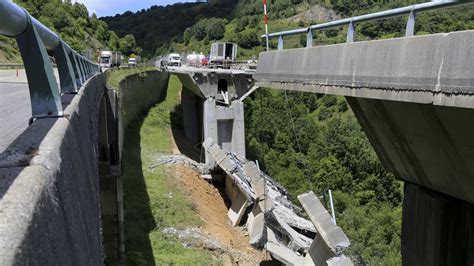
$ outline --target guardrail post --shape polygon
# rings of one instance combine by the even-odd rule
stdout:
[[[78,54],[79,58],[79,59],[81,67],[83,79],[83,84],[88,78],[86,73],[86,69],[84,63],[84,61]]]
[[[282,35],[279,35],[278,42],[278,50],[283,50],[283,39]]]
[[[77,88],[80,88],[82,84],[82,82],[79,65],[74,53],[71,49],[68,49],[68,55],[72,64],[74,72],[76,84]]]
[[[312,31],[309,27],[307,35],[307,42],[306,47],[308,48],[312,47],[313,37]]]
[[[354,23],[351,21],[348,26],[348,28],[346,40],[347,43],[352,43],[354,40]]]
[[[61,41],[57,47],[53,51],[54,56],[56,60],[57,65],[60,78],[61,92],[64,93],[70,93],[77,92],[78,88],[75,81],[74,73],[72,65],[65,47],[64,43]]]
[[[20,52],[22,56],[28,81],[31,101],[32,114],[32,118],[46,117],[51,116],[62,116],[63,112],[61,100],[57,83],[53,73],[52,65],[45,48],[35,28],[30,22],[28,28],[22,35],[16,38]]]
[[[405,36],[408,37],[414,36],[415,25],[416,19],[416,15],[414,10],[412,9],[409,15],[406,27],[406,31]]]

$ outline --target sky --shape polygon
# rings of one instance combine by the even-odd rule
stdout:
[[[91,14],[96,13],[98,17],[107,16],[113,16],[116,14],[121,14],[129,10],[134,12],[138,11],[142,9],[146,9],[154,5],[161,5],[165,6],[169,4],[172,4],[180,2],[192,2],[189,0],[76,0],[72,2],[79,2],[84,4],[88,9]]]

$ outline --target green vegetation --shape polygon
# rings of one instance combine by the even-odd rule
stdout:
[[[143,73],[147,71],[156,69],[155,67],[149,66],[147,67],[139,67],[125,68],[121,68],[109,69],[109,70],[104,73],[106,73],[107,85],[111,88],[118,90],[120,86],[120,82],[128,76],[139,73]]]
[[[147,57],[164,54],[170,50],[170,41],[183,42],[183,34],[186,28],[190,27],[202,19],[209,18],[229,18],[232,14],[237,0],[210,0],[208,4],[198,3],[184,3],[164,6],[153,6],[146,10],[142,10],[135,13],[129,11],[122,14],[111,17],[106,17],[100,18],[108,24],[110,29],[117,32],[118,36],[124,36],[127,34],[134,34],[137,41],[138,45],[144,49],[144,55]]]
[[[326,193],[327,189],[332,189],[335,200],[338,223],[348,235],[352,243],[349,253],[356,264],[368,264],[399,265],[400,261],[402,183],[384,170],[344,98],[295,92],[286,94],[269,90],[259,90],[246,101],[246,130],[248,159],[258,159],[263,169],[288,188],[293,199],[302,192],[311,190],[320,195]],[[128,12],[116,18],[104,18],[122,35],[141,30],[137,42],[151,54],[162,55],[172,51],[183,52],[208,52],[213,41],[221,40],[239,43],[239,57],[248,58],[264,50],[264,42],[259,36],[264,34],[262,1],[252,0],[239,0],[232,12],[222,12],[213,1],[212,5],[181,4],[165,7],[155,7],[135,13]],[[269,31],[273,32],[308,26],[322,21],[303,20],[298,22],[287,19],[316,5],[334,10],[342,17],[354,16],[426,1],[396,0],[343,0],[274,0],[268,1]],[[416,33],[420,35],[432,33],[474,29],[474,6],[467,6],[417,14]],[[403,36],[407,17],[356,24],[356,41],[399,37]],[[345,42],[346,27],[335,29],[315,32],[314,44],[321,45]],[[285,38],[285,48],[303,47],[306,42],[306,35]],[[276,39],[272,39],[269,46],[276,49]],[[212,25],[217,25],[218,30],[211,33]],[[170,29],[170,25],[180,25],[175,29]],[[222,23],[226,29],[222,37]],[[203,13],[206,8],[214,12]]]
[[[208,54],[211,43],[217,40],[234,42],[239,44],[239,58],[249,58],[264,50],[264,41],[259,37],[264,34],[263,15],[263,5],[261,1],[251,0],[232,0],[219,1],[215,0],[208,4],[177,4],[164,7],[156,6],[135,13],[129,12],[113,17],[100,18],[109,24],[111,28],[123,36],[127,34],[134,33],[140,46],[144,48],[146,55],[164,55],[170,52],[190,53],[194,51]],[[268,1],[269,31],[274,32],[317,24],[324,21],[301,20],[297,22],[287,18],[301,13],[313,7],[318,7],[321,12],[331,9],[336,11],[340,17],[346,17],[364,14],[424,2],[424,0],[343,0],[275,0]],[[474,29],[474,6],[467,6],[417,14],[416,33],[422,34],[454,31],[468,29]],[[372,22],[361,23],[356,25],[356,40],[364,40],[399,37],[403,37],[407,16]],[[335,29],[316,32],[315,37],[315,44],[321,45],[345,42],[346,27],[340,27]],[[285,48],[305,47],[306,39],[305,35],[285,37]],[[273,38],[270,43],[271,48],[276,48],[277,40]],[[222,36],[222,26],[223,22],[226,30]]]
[[[149,110],[148,114],[144,114],[137,120],[132,122],[126,131],[122,163],[122,172],[124,195],[126,245],[126,265],[208,265],[213,262],[210,252],[197,249],[187,248],[175,237],[163,233],[164,227],[172,227],[180,229],[198,226],[202,223],[196,214],[194,205],[189,199],[177,186],[177,180],[172,177],[172,170],[164,166],[159,166],[153,169],[148,168],[157,162],[159,153],[168,153],[172,151],[170,114],[179,101],[179,93],[181,86],[177,77],[171,76],[166,98]]]
[[[354,262],[373,264],[400,264],[400,245],[402,184],[384,170],[344,98],[331,96],[297,92],[285,93],[264,89],[256,92],[245,104],[247,155],[249,159],[258,159],[262,168],[287,188],[294,200],[298,194],[311,190],[320,195],[327,193],[328,188],[333,190],[338,223],[348,236],[352,243],[349,253]]]
[[[116,51],[120,51],[126,54],[134,52],[141,54],[141,48],[137,47],[133,34],[124,35],[123,38],[119,38],[115,32],[109,30],[107,24],[103,21],[98,19],[96,15],[89,16],[89,13],[85,5],[77,2],[72,3],[71,0],[15,0],[14,2],[23,7],[34,17],[53,31],[59,34],[62,39],[74,49],[81,53],[91,49],[93,59],[98,56],[98,50],[103,50],[108,49]],[[0,62],[21,62],[21,58],[14,39],[0,36]]]

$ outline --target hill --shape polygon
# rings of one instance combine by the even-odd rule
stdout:
[[[98,49],[106,49],[119,50],[127,54],[141,51],[136,45],[133,35],[125,35],[120,39],[114,32],[109,30],[106,23],[98,19],[96,15],[89,16],[89,12],[84,5],[77,2],[73,3],[69,0],[64,1],[58,0],[15,0],[15,3],[25,8],[30,14],[52,30],[60,35],[62,39],[77,51],[82,52],[89,49],[95,51]],[[0,36],[0,62],[21,62],[21,57],[18,51],[15,40],[7,37]]]
[[[133,34],[137,40],[137,44],[144,49],[144,53],[147,57],[167,51],[172,40],[178,42],[183,40],[183,33],[185,29],[206,18],[220,18],[227,19],[231,18],[236,4],[238,0],[212,0],[207,3],[182,3],[165,6],[153,6],[148,9],[139,11],[134,13],[129,11],[122,14],[111,17],[102,17],[100,19],[108,24],[110,29],[116,32],[119,36],[123,37],[127,34]]]

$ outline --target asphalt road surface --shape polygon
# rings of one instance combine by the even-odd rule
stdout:
[[[28,83],[2,83],[0,80],[0,153],[4,151],[28,126],[28,121],[31,116],[31,106],[29,96]]]
[[[28,126],[28,122],[31,115],[31,106],[29,94],[29,88],[24,70],[19,70],[17,78],[16,70],[0,70],[0,153],[4,151],[21,133],[25,131]]]

